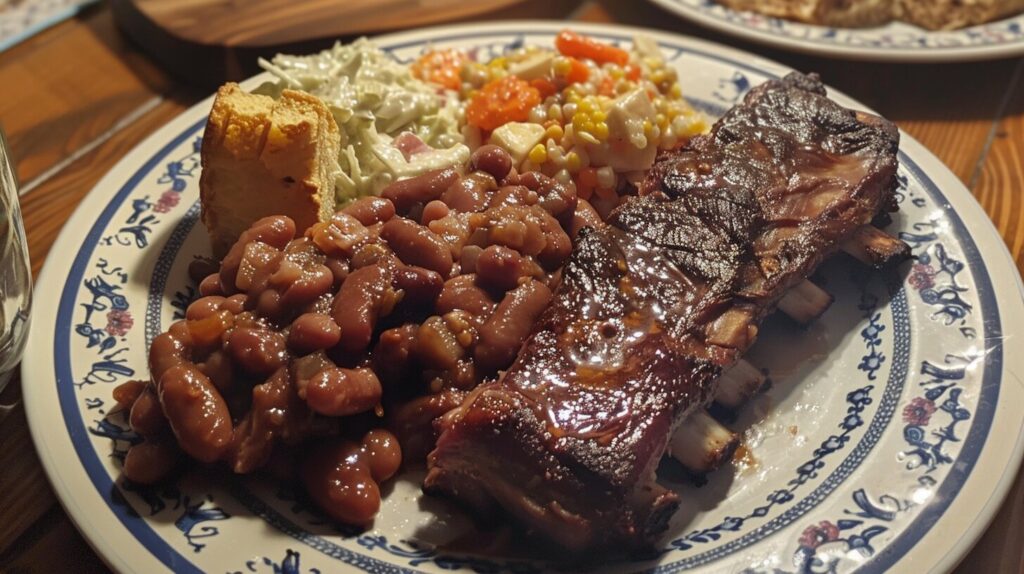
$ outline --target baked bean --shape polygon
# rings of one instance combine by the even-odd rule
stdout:
[[[475,273],[477,261],[483,250],[481,246],[475,245],[465,245],[461,251],[459,260],[460,270],[461,274]]]
[[[206,318],[214,314],[220,310],[222,305],[226,299],[220,296],[206,296],[198,299],[191,303],[186,310],[186,320],[197,320]]]
[[[157,336],[151,344],[149,352],[149,367],[152,379],[155,384],[166,370],[185,361],[186,355],[192,354],[187,330],[175,329],[176,332],[168,331]],[[173,329],[176,325],[184,326],[184,320],[171,325]]]
[[[476,149],[471,156],[470,161],[473,169],[485,171],[499,181],[505,178],[509,173],[512,167],[512,159],[509,153],[501,147],[495,145],[487,144]]]
[[[452,369],[465,354],[465,349],[461,346],[453,333],[447,326],[442,318],[438,316],[432,316],[423,322],[418,331],[415,352],[418,359],[429,368],[443,370]]]
[[[330,292],[334,284],[334,276],[332,272],[325,264],[312,264],[304,270],[299,278],[285,289],[281,297],[281,305],[289,309],[294,309],[307,304],[319,297]]]
[[[366,196],[355,200],[348,204],[341,212],[353,217],[365,226],[369,226],[376,223],[385,222],[393,217],[396,211],[395,206],[390,200],[384,197]]]
[[[390,184],[382,190],[381,197],[390,200],[398,213],[406,215],[415,204],[424,204],[432,200],[440,198],[445,191],[459,179],[459,174],[454,168],[450,167],[428,172],[418,176],[394,182]]]
[[[448,215],[449,211],[449,207],[442,201],[438,200],[434,200],[425,205],[420,220],[422,225],[429,225],[430,222],[440,219]]]
[[[224,335],[232,328],[235,316],[226,310],[220,310],[204,318],[197,320],[186,320],[192,348],[194,353],[198,350],[205,354],[221,345]]]
[[[388,259],[393,255],[384,243],[377,242],[372,242],[360,246],[354,253],[351,259],[351,266],[353,270],[369,266]]]
[[[284,365],[287,358],[284,338],[280,333],[266,329],[244,328],[237,328],[232,331],[227,340],[226,348],[234,362],[243,371],[256,375],[269,375]]]
[[[290,374],[298,389],[300,396],[304,396],[305,386],[309,379],[321,371],[328,368],[332,368],[336,366],[322,351],[317,351],[307,355],[295,358],[290,365]]]
[[[287,341],[289,348],[300,354],[307,354],[314,351],[328,349],[337,344],[341,336],[341,330],[331,317],[325,314],[313,313],[302,314],[292,322]]]
[[[385,240],[401,261],[407,264],[423,267],[434,271],[446,277],[450,274],[453,262],[452,254],[448,245],[437,235],[429,229],[410,220],[402,218],[395,218],[385,223],[381,230],[381,238]]]
[[[538,262],[546,269],[552,271],[561,267],[572,253],[572,241],[561,225],[551,216],[541,218],[540,225],[545,237],[545,246],[536,256]]]
[[[248,303],[249,297],[245,294],[239,293],[226,298],[222,305],[221,309],[229,312],[235,315],[242,313],[245,309]]]
[[[546,240],[540,224],[542,216],[551,217],[542,209],[535,206],[513,205],[501,205],[470,216],[470,226],[474,231],[469,243],[483,245],[503,245],[526,255],[536,255],[546,246]]]
[[[235,281],[247,246],[253,242],[260,242],[280,250],[285,248],[289,241],[294,238],[296,230],[294,221],[285,216],[271,216],[255,221],[250,228],[243,232],[224,258],[221,265],[220,274],[221,287],[225,294],[232,294],[236,292]]]
[[[433,421],[462,404],[467,393],[451,389],[446,389],[437,393],[419,397],[391,408],[388,412],[387,419],[388,427],[392,429],[397,437],[405,460],[422,463],[434,445],[438,435]]]
[[[225,291],[222,287],[219,273],[209,275],[199,283],[198,290],[201,296],[226,295]]]
[[[260,291],[265,288],[266,284],[278,269],[284,259],[284,252],[263,242],[255,241],[246,245],[237,271],[235,275],[235,288],[241,291],[251,293]]]
[[[409,305],[419,308],[432,306],[443,287],[444,281],[441,275],[434,271],[420,267],[409,265],[400,265],[396,267],[393,283],[394,288],[403,290],[405,294],[403,300],[403,305]]]
[[[112,396],[119,407],[129,409],[145,389],[149,382],[142,380],[130,380],[115,387],[112,392]]]
[[[372,521],[380,506],[380,490],[361,454],[361,445],[348,440],[323,443],[312,449],[305,458],[301,474],[306,491],[317,505],[333,518],[343,523],[364,526]]]
[[[523,274],[522,256],[517,252],[501,245],[492,245],[483,250],[476,263],[476,270],[477,278],[482,286],[502,292],[515,288],[519,279]]]
[[[369,368],[348,369],[344,368],[327,368],[310,378],[305,388],[305,401],[314,412],[329,416],[344,416],[369,411],[379,403],[382,395],[382,387],[376,374]]]
[[[572,222],[569,229],[570,235],[574,241],[583,227],[598,227],[602,222],[600,215],[588,201],[583,199],[578,199]]]
[[[529,334],[536,320],[547,306],[551,298],[551,292],[545,284],[535,280],[531,280],[507,293],[492,315],[478,330],[479,339],[474,351],[474,358],[479,368],[486,373],[491,373],[509,366]]]
[[[125,457],[122,470],[127,479],[138,484],[150,485],[158,482],[167,476],[175,467],[179,460],[180,452],[177,446],[164,439],[157,439],[147,438],[146,440],[130,447]]]
[[[225,402],[207,377],[193,365],[182,364],[170,368],[161,376],[158,385],[159,398],[166,416],[182,450],[199,461],[209,463],[219,459],[231,443],[232,435],[231,417]]]
[[[333,278],[333,289],[336,290],[344,281],[347,277],[349,272],[349,265],[347,261],[335,258],[327,258],[325,261],[325,266],[331,271]]]
[[[287,369],[281,368],[264,382],[252,388],[252,404],[242,421],[234,429],[229,457],[229,462],[234,472],[241,474],[249,473],[265,465],[270,458],[275,444],[280,439],[287,440],[294,437],[300,427],[308,422],[308,412],[303,406],[296,393]]]
[[[147,386],[139,395],[132,405],[129,417],[129,423],[132,429],[139,434],[145,436],[157,435],[167,428],[167,421],[162,409],[157,395],[151,387]]]
[[[315,224],[306,231],[305,236],[311,239],[314,245],[329,258],[350,258],[354,251],[373,237],[370,230],[354,217],[342,212],[334,214],[329,221]]]
[[[419,326],[414,323],[408,323],[401,326],[385,330],[380,335],[372,355],[373,369],[384,384],[389,385],[397,385],[410,375],[413,351],[416,342]]]
[[[488,206],[492,208],[504,205],[522,205],[529,206],[537,204],[539,200],[539,196],[536,192],[521,185],[505,185],[493,194],[489,201]]]
[[[467,274],[454,277],[445,282],[444,286],[435,304],[436,312],[443,315],[458,309],[466,311],[477,317],[484,317],[489,316],[497,304],[487,292],[476,284],[476,274]]]
[[[539,197],[539,205],[554,217],[565,223],[569,223],[575,211],[577,203],[577,195],[574,186],[565,185],[539,172],[529,172],[518,176],[518,183],[536,192]]]
[[[233,363],[227,354],[221,350],[216,350],[209,355],[204,362],[197,364],[198,368],[206,375],[221,394],[225,395],[231,391],[234,385],[234,379],[235,371]]]
[[[367,348],[372,338],[377,321],[383,310],[390,291],[393,297],[391,286],[394,271],[392,267],[382,263],[378,263],[357,269],[349,275],[334,298],[331,312],[335,322],[341,328],[341,337],[338,345],[342,350],[351,353],[361,353]]]
[[[255,310],[260,316],[272,319],[275,323],[285,312],[285,308],[281,300],[281,295],[278,291],[271,289],[260,292],[256,298],[255,296],[256,304]]]
[[[486,207],[490,193],[497,189],[497,183],[492,175],[478,172],[466,176],[454,182],[441,196],[441,200],[451,211],[470,213],[480,211]]]
[[[394,434],[384,429],[372,429],[362,439],[363,450],[371,475],[375,481],[382,482],[392,477],[397,471],[401,464],[402,454],[397,438]]]

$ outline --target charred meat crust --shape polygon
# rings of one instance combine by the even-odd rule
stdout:
[[[499,380],[481,385],[440,421],[442,432],[430,460],[424,489],[482,509],[495,503],[569,551],[624,550],[649,547],[664,530],[679,498],[655,483],[655,469],[678,422],[708,402],[722,369],[732,364],[756,338],[758,323],[788,288],[805,279],[846,238],[892,204],[898,135],[892,123],[846,109],[827,98],[818,77],[795,74],[756,87],[706,135],[659,159],[641,187],[641,195],[614,210],[606,225],[583,229],[552,301],[515,361]]]

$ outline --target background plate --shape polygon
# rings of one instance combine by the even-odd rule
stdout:
[[[1004,58],[1024,54],[1024,14],[985,24],[952,31],[929,31],[900,21],[873,28],[836,28],[812,25],[764,16],[756,13],[735,11],[720,5],[714,0],[650,0],[669,11],[706,27],[744,39],[779,48],[821,56],[834,56],[848,59],[893,62],[929,62],[936,63]]]

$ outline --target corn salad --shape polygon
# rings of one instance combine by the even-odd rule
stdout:
[[[498,144],[510,152],[519,172],[538,171],[575,186],[579,197],[589,200],[605,215],[653,163],[657,152],[681,146],[691,137],[706,132],[710,122],[684,100],[676,69],[666,64],[656,43],[648,38],[636,38],[630,51],[607,44],[565,30],[557,36],[553,50],[531,46],[512,51],[486,62],[476,62],[454,51],[429,51],[412,69],[423,79],[444,78],[447,89],[457,88],[465,107],[464,139],[471,148],[486,143]]]

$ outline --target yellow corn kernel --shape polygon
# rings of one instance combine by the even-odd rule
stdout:
[[[547,159],[547,152],[546,147],[542,144],[538,143],[529,151],[528,157],[531,162],[538,165],[544,163]]]
[[[559,58],[555,58],[552,64],[552,70],[555,75],[563,76],[568,75],[571,70],[571,64],[569,60],[560,56]]]
[[[507,63],[507,58],[503,56],[495,58],[488,63],[488,66],[496,68],[502,68],[506,67]]]
[[[572,173],[578,172],[581,167],[581,161],[580,157],[578,153],[574,151],[570,151],[566,157],[566,168]]]
[[[669,96],[673,98],[680,98],[682,95],[682,91],[680,85],[677,83],[673,83],[668,92]]]
[[[650,135],[653,128],[653,123],[649,120],[644,120],[643,125],[643,129],[645,136],[649,136]]]
[[[562,138],[564,134],[564,130],[561,126],[556,124],[557,125],[552,125],[547,129],[545,133],[545,137],[558,141]]]
[[[606,111],[598,110],[593,113],[591,117],[593,121],[598,122],[602,122],[606,120],[607,116]]]
[[[609,134],[609,128],[605,122],[600,122],[595,124],[592,130],[588,130],[599,140],[602,141],[606,140]]]

